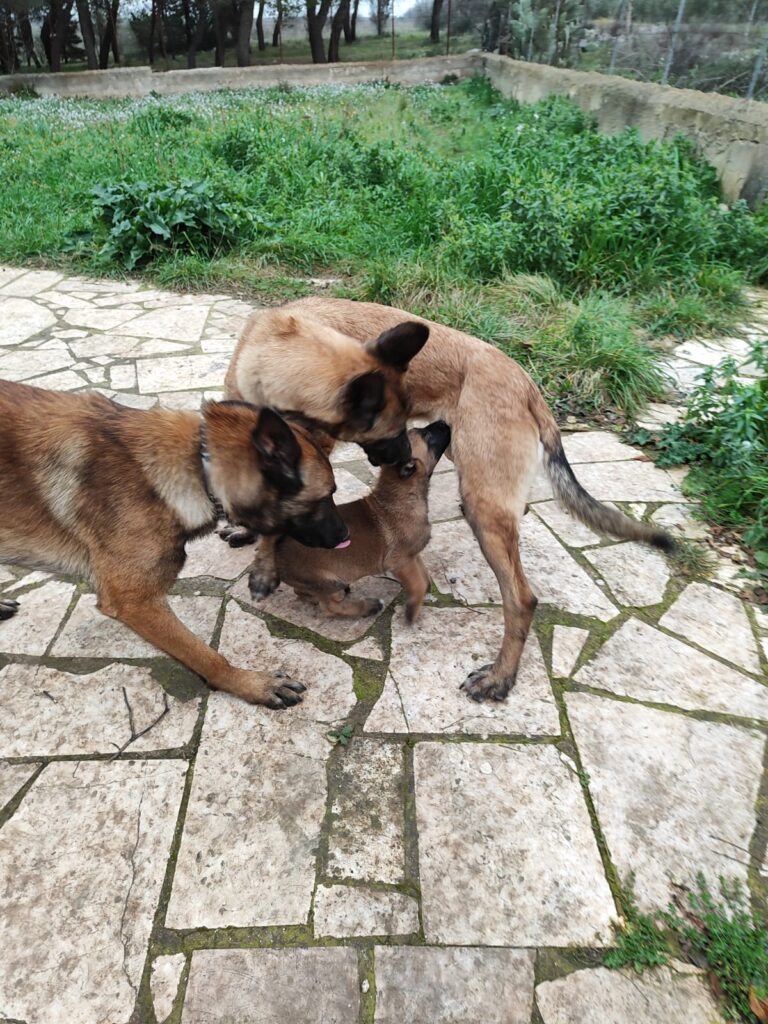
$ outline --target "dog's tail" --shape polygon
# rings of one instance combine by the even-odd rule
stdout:
[[[537,389],[533,386],[529,408],[538,426],[544,453],[544,464],[556,498],[564,507],[587,526],[600,533],[620,539],[641,541],[669,553],[675,550],[676,544],[673,538],[664,531],[636,521],[596,500],[578,481],[564,451],[561,435],[553,416]]]

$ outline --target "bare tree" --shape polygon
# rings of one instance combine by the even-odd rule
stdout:
[[[264,51],[266,48],[263,26],[263,22],[266,0],[259,0],[258,9],[256,17],[256,26],[258,46],[259,51]]]
[[[313,63],[326,63],[326,54],[323,39],[323,31],[331,5],[331,0],[316,0],[306,0],[306,17],[310,47]]]
[[[665,63],[661,79],[661,85],[667,85],[673,62],[678,39],[685,11],[686,0],[679,0],[679,4]]]
[[[88,0],[76,0],[76,4],[81,35],[86,56],[87,69],[95,71],[98,67],[98,60],[96,48],[95,32],[89,4]]]
[[[236,44],[237,66],[249,66],[251,53],[250,41],[254,15],[254,0],[241,0],[239,7],[239,13]]]
[[[339,49],[341,36],[345,25],[349,19],[349,14],[350,0],[339,0],[338,5],[331,22],[331,29],[328,53],[328,62],[339,62],[340,58],[340,54]]]

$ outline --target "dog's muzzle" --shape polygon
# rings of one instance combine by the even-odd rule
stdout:
[[[284,532],[293,539],[307,547],[334,548],[346,546],[350,536],[346,525],[337,510],[331,498],[322,501],[314,511],[294,517],[285,524]]]
[[[369,461],[373,466],[392,465],[398,465],[407,462],[411,457],[411,448],[406,429],[395,437],[361,445]]]

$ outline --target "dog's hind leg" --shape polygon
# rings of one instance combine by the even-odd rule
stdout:
[[[8,599],[0,600],[0,621],[9,619],[15,615],[19,608],[19,603],[16,601]]]
[[[430,583],[429,575],[421,558],[418,554],[415,558],[392,569],[392,573],[401,584],[406,593],[405,619],[408,624],[413,624],[418,618],[421,612],[424,600],[429,591]]]

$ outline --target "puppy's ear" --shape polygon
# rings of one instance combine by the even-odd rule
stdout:
[[[371,429],[378,415],[385,406],[385,384],[383,375],[379,372],[373,371],[361,375],[351,380],[345,387],[343,401],[346,415],[348,419],[354,426],[366,431]]]
[[[282,492],[289,493],[296,493],[301,489],[302,483],[299,469],[301,458],[301,448],[295,436],[283,418],[269,408],[263,408],[260,413],[258,422],[252,433],[253,443],[260,458],[261,468],[265,478]]]
[[[409,363],[423,347],[429,336],[429,327],[425,324],[414,321],[406,321],[384,332],[376,339],[368,343],[366,347],[368,351],[386,365],[393,367],[401,372],[405,372]]]

